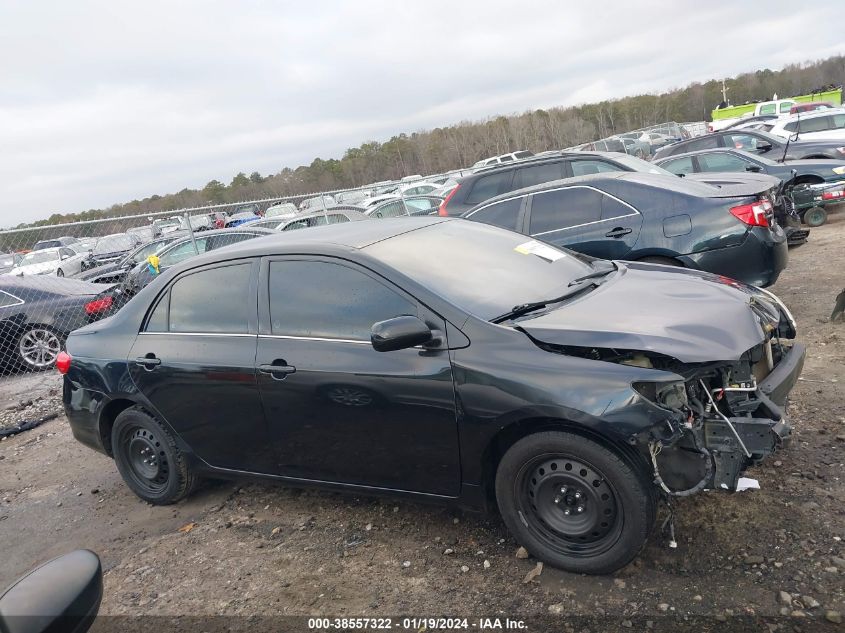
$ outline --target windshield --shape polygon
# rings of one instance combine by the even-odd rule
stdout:
[[[23,258],[20,264],[22,266],[55,261],[59,259],[58,251],[36,251],[26,254]]]
[[[675,176],[675,175],[663,168],[631,155],[624,154],[620,156],[614,156],[613,159],[617,162],[637,172]]]
[[[573,252],[559,249],[519,234],[492,226],[460,220],[452,220],[393,237],[366,247],[365,252],[411,278],[460,308],[485,320],[489,320],[509,311],[515,306],[560,295],[571,281],[593,271],[592,267]]]
[[[4,256],[0,258],[0,266],[4,267],[8,267],[13,266],[15,262],[15,258],[12,256]]]
[[[135,242],[129,235],[122,234],[105,237],[99,240],[93,250],[93,254],[102,254],[129,250],[134,246]]]

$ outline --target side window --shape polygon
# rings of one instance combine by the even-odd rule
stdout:
[[[549,163],[527,167],[517,170],[514,176],[512,189],[519,189],[563,178],[562,163],[558,162],[556,163]]]
[[[329,224],[349,222],[349,218],[344,215],[340,214],[332,214],[328,216],[329,220]]]
[[[512,161],[514,160],[513,156],[508,155],[504,155],[500,157],[500,162],[507,162]]]
[[[160,267],[168,267],[179,263],[196,255],[198,250],[199,255],[206,252],[206,243],[207,239],[203,238],[196,238],[196,251],[193,243],[189,240],[176,246],[171,250],[161,256],[159,263]]]
[[[710,149],[718,147],[718,138],[714,135],[707,135],[683,145],[683,148],[675,153],[680,153],[696,151],[706,149]]]
[[[170,290],[169,331],[174,332],[229,333],[247,333],[249,324],[249,290],[252,264],[238,264],[205,270],[182,277],[173,284]]]
[[[61,248],[60,252],[62,257],[73,257],[77,254],[71,249],[66,247],[62,248]]]
[[[606,172],[616,172],[623,171],[621,168],[603,161],[593,160],[580,160],[576,159],[571,162],[573,176],[578,176]]]
[[[845,114],[837,114],[831,116],[832,122],[831,129],[838,129],[845,128]]]
[[[3,291],[0,291],[0,307],[7,307],[16,305],[22,303],[19,299]]]
[[[801,132],[817,132],[827,130],[832,127],[832,117],[828,116],[816,116],[818,117],[809,118],[800,122],[800,128]]]
[[[401,201],[395,201],[387,204],[379,208],[373,215],[379,218],[389,218],[409,215]]]
[[[631,215],[635,213],[633,209],[615,198],[605,194],[601,195],[601,219],[604,220],[627,216]]]
[[[504,171],[480,177],[473,186],[465,201],[468,204],[477,204],[510,190],[510,185],[513,172],[509,170]]]
[[[338,264],[316,261],[277,261],[270,263],[269,294],[271,329],[273,334],[279,335],[368,341],[373,323],[402,315],[417,315],[417,310],[415,305],[385,285],[360,271]]]
[[[601,216],[601,194],[597,190],[585,187],[572,187],[563,189],[535,194],[532,201],[530,227],[530,233],[533,235],[572,227],[599,220]]]
[[[692,157],[689,156],[664,162],[659,166],[675,174],[687,174],[694,173],[694,169]]]
[[[761,106],[759,111],[759,115],[769,115],[777,113],[777,107],[775,103],[766,104]]]
[[[744,171],[746,167],[752,164],[751,162],[728,153],[722,152],[707,154],[698,156],[699,166],[703,172],[729,172]]]
[[[788,114],[794,104],[791,102],[784,102],[779,105],[779,110],[781,114]]]
[[[748,134],[734,133],[724,135],[725,145],[737,149],[741,149],[747,151],[756,151],[758,142],[758,138]]]
[[[247,240],[256,236],[246,233],[228,233],[226,234],[221,234],[210,237],[207,240],[205,248],[205,252],[207,252],[233,244]]]
[[[793,133],[797,130],[798,122],[794,121],[795,122],[791,122],[784,124],[783,128],[787,131]]]
[[[291,222],[284,226],[283,231],[289,231],[301,229],[309,227],[307,220],[303,219],[304,220],[299,220]]]
[[[474,221],[478,221],[511,230],[517,230],[517,222],[521,205],[524,198],[519,197],[492,204],[482,208],[475,212],[469,217]]]

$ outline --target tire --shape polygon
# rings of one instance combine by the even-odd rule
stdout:
[[[172,434],[155,418],[138,407],[130,407],[119,414],[115,420],[111,433],[112,450],[117,467],[126,484],[140,498],[154,505],[165,505],[172,504],[190,495],[198,483],[198,479],[183,453],[178,447]]]
[[[683,264],[677,260],[668,257],[654,256],[650,256],[639,259],[638,261],[646,263],[659,264],[668,266],[679,267],[683,267]]]
[[[61,278],[62,277],[64,277],[64,273],[62,269],[58,269],[56,275]]]
[[[804,212],[803,216],[803,220],[806,225],[813,228],[821,226],[826,223],[827,213],[822,207],[812,207]]]
[[[48,326],[40,325],[33,325],[28,327],[17,337],[16,350],[19,361],[24,368],[33,371],[41,371],[49,369],[54,366],[56,359],[64,344],[64,337],[58,332]]]
[[[609,574],[628,564],[642,549],[653,527],[656,516],[656,494],[644,470],[635,468],[613,451],[591,440],[568,432],[548,431],[527,436],[513,445],[504,455],[496,471],[495,490],[500,512],[505,523],[518,542],[540,561],[570,572],[590,574]]]

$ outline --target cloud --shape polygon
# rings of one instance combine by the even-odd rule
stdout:
[[[548,0],[520,3],[491,0],[457,3],[440,0],[418,3],[360,0],[354,3],[151,1],[133,4],[88,0],[35,3],[11,0],[0,5],[0,179],[0,224],[6,225],[192,187],[200,187],[213,178],[228,182],[237,171],[272,173],[322,157],[340,156],[345,148],[396,134],[534,108],[573,104],[682,86],[686,83],[843,52],[836,21],[818,21],[814,10],[796,11],[790,2],[770,2],[763,13],[752,5],[718,0],[705,3],[564,3]]]

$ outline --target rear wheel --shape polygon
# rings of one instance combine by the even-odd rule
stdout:
[[[503,520],[519,542],[536,558],[551,565],[576,573],[603,574],[614,572],[631,561],[643,547],[652,528],[656,514],[656,501],[653,488],[641,470],[636,469],[614,452],[596,442],[571,433],[552,431],[531,435],[514,444],[503,456],[496,474],[496,496]]]
[[[683,264],[677,260],[668,257],[654,256],[651,256],[642,258],[637,261],[648,263],[658,264],[677,267],[683,267]]]
[[[198,480],[172,435],[161,423],[148,413],[136,407],[132,407],[118,414],[112,429],[112,451],[120,474],[131,490],[142,499],[156,505],[172,504],[188,496],[194,489]]]
[[[822,225],[826,222],[827,214],[823,208],[819,207],[813,207],[804,212],[803,216],[803,220],[806,225],[812,227],[818,227]]]
[[[57,357],[62,348],[62,337],[49,327],[37,325],[29,328],[20,335],[17,346],[20,361],[25,368],[38,371],[51,368],[55,363]]]

